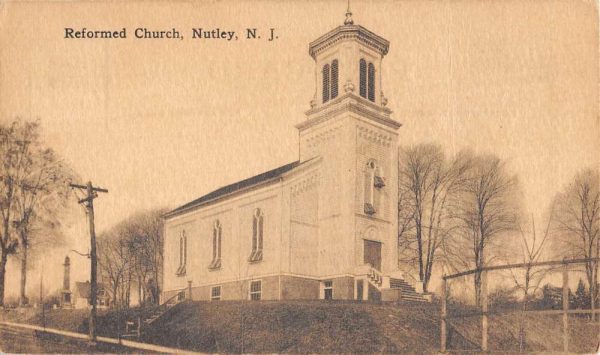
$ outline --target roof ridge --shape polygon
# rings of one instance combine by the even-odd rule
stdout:
[[[166,213],[164,216],[168,217],[174,214],[216,199],[227,194],[235,192],[245,188],[253,186],[265,181],[278,177],[300,165],[313,159],[311,159],[301,163],[299,160],[278,167],[250,177],[218,188],[200,197],[182,205]]]

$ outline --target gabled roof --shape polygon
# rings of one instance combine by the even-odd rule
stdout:
[[[165,217],[169,217],[185,210],[205,204],[224,196],[259,184],[265,182],[275,179],[288,172],[300,165],[299,160],[294,162],[290,163],[268,171],[241,181],[222,187],[183,205],[165,214]]]

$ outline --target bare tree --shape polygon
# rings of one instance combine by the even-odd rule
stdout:
[[[116,225],[107,232],[100,235],[101,245],[99,249],[101,271],[105,278],[110,283],[112,296],[122,305],[129,306],[131,287],[137,283],[139,301],[143,302],[147,299],[154,303],[158,303],[160,290],[160,281],[162,277],[163,251],[163,226],[162,215],[165,211],[163,208],[149,211],[139,212],[129,217]]]
[[[445,238],[453,231],[454,227],[447,210],[449,198],[458,191],[470,164],[468,154],[462,153],[455,159],[448,161],[441,147],[433,144],[420,144],[400,151],[399,177],[399,243],[401,262],[405,264],[418,266],[419,281],[423,284],[423,292],[427,292],[434,265],[438,258],[438,252]]]
[[[130,287],[129,278],[131,266],[130,249],[124,240],[120,239],[117,234],[102,233],[99,237],[98,249],[100,269],[103,281],[108,283],[108,289],[111,295],[113,305],[129,306],[125,296]]]
[[[474,158],[472,166],[457,198],[453,203],[452,210],[455,218],[459,218],[461,231],[453,241],[451,245],[446,243],[449,261],[462,267],[472,267],[476,269],[480,269],[491,263],[497,258],[501,257],[503,248],[502,237],[518,228],[519,206],[517,202],[517,193],[518,185],[516,177],[509,175],[503,162],[495,156],[479,156]],[[474,274],[475,301],[476,305],[480,306],[481,288],[481,272]]]
[[[152,303],[158,303],[162,278],[163,256],[163,221],[162,216],[166,211],[166,209],[156,209],[139,213],[132,218],[138,226],[136,235],[133,236],[136,246],[135,250],[136,272],[140,288],[144,290],[144,295],[149,295]]]
[[[563,191],[555,196],[556,210],[556,216],[554,225],[555,245],[553,249],[559,252],[559,256],[563,257],[592,258],[599,257],[600,239],[600,182],[598,169],[585,169],[576,175],[572,182],[565,187]],[[590,290],[590,301],[593,308],[595,307],[597,296],[598,271],[597,262],[589,260],[585,264],[585,271]]]
[[[40,126],[38,121],[25,121],[18,119],[7,126],[0,126],[0,152],[3,162],[0,166],[0,208],[2,228],[0,232],[0,305],[3,305],[6,264],[9,255],[20,252],[21,266],[20,305],[27,304],[27,298],[25,293],[29,250],[33,246],[31,237],[35,235],[44,237],[60,235],[58,213],[62,209],[66,207],[67,195],[69,191],[66,187],[73,173],[57,156],[52,150],[44,147],[39,136]]]
[[[28,137],[22,137],[20,128],[15,121],[10,126],[0,126],[0,152],[2,159],[0,178],[0,210],[2,227],[0,233],[0,306],[4,305],[4,292],[6,272],[6,266],[9,255],[16,253],[18,245],[18,239],[15,235],[11,227],[11,221],[14,208],[15,195],[18,187],[17,183],[21,178],[23,174],[21,164],[28,152]]]
[[[546,253],[550,232],[554,209],[554,204],[552,204],[545,228],[539,233],[536,228],[533,214],[531,217],[531,228],[525,228],[521,225],[519,226],[518,247],[515,251],[519,262],[526,264],[523,270],[523,275],[517,273],[517,271],[522,269],[510,269],[511,276],[515,286],[515,289],[523,292],[522,312],[519,322],[519,342],[520,350],[523,351],[525,347],[525,321],[524,314],[527,310],[529,301],[540,289],[540,284],[548,273],[554,269],[553,267],[536,267],[532,264],[539,262]]]
[[[541,233],[536,229],[534,217],[531,217],[531,229],[524,229],[520,224],[519,229],[519,249],[518,254],[520,258],[520,262],[526,264],[524,271],[523,281],[516,275],[513,274],[513,279],[518,289],[522,290],[526,301],[540,289],[540,285],[544,277],[551,269],[549,268],[535,268],[532,264],[539,262],[545,254],[548,243],[553,215],[553,204],[545,227]]]
[[[25,306],[28,302],[26,295],[26,287],[28,260],[28,254],[33,245],[32,237],[41,237],[56,236],[60,223],[59,213],[66,209],[69,195],[68,182],[72,180],[72,173],[51,149],[40,148],[39,140],[35,139],[30,142],[29,155],[22,163],[23,176],[17,183],[14,205],[15,209],[13,222],[20,242],[21,269],[20,304]],[[37,130],[37,125],[30,128]]]

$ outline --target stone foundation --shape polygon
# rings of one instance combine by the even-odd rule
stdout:
[[[320,299],[324,297],[323,286],[322,281],[298,276],[284,275],[280,276],[256,277],[254,281],[261,280],[262,286],[261,300],[301,300]],[[244,280],[204,286],[193,286],[191,292],[191,299],[199,301],[207,301],[211,300],[211,290],[213,286],[221,286],[221,300],[246,300],[250,299],[250,294],[249,289],[251,280]],[[340,277],[334,278],[322,279],[332,281],[333,289],[333,299],[346,300],[350,300],[354,299],[354,279],[351,277]],[[185,291],[186,298],[190,298],[188,288],[180,290],[172,290],[163,292],[161,303],[174,296],[181,291]]]
[[[402,300],[401,294],[401,290],[399,289],[383,289],[381,293],[381,300],[385,302],[398,301]]]

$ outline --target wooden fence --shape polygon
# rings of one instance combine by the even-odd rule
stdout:
[[[489,313],[488,304],[488,272],[495,271],[533,267],[543,267],[562,266],[562,309],[556,310],[531,310],[525,312],[549,315],[562,315],[563,352],[569,352],[569,314],[591,314],[600,313],[600,310],[595,309],[595,302],[591,302],[591,309],[569,309],[569,266],[579,264],[584,264],[590,262],[599,262],[600,258],[586,258],[584,259],[576,259],[530,263],[509,264],[503,265],[491,266],[478,269],[473,269],[442,277],[441,298],[441,343],[440,350],[443,354],[447,352],[448,320],[452,318],[461,318],[465,315],[460,315],[448,316],[448,293],[447,284],[448,280],[480,273],[481,277],[481,311],[475,315],[481,316],[481,352],[489,352],[488,341]],[[507,312],[497,312],[500,313],[509,313]]]

